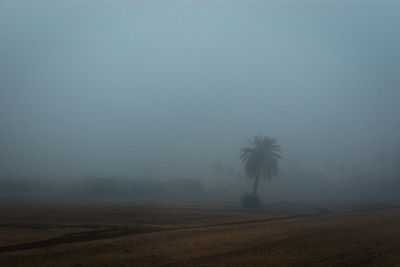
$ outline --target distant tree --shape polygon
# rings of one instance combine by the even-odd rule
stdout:
[[[228,177],[232,177],[234,173],[234,169],[232,165],[227,165],[225,169],[226,169],[225,171],[225,175]]]
[[[240,159],[244,165],[245,172],[248,178],[254,179],[254,183],[252,195],[256,198],[256,194],[260,177],[262,175],[264,179],[270,180],[277,174],[279,170],[278,161],[281,157],[279,153],[281,152],[280,146],[276,144],[276,140],[266,136],[265,137],[260,134],[255,136],[251,139],[247,139],[251,146],[242,148],[241,153]]]
[[[224,167],[222,163],[218,161],[213,164],[213,169],[216,175],[221,175],[223,173],[224,169]]]

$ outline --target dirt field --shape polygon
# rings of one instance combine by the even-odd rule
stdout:
[[[272,204],[258,210],[245,210],[234,204],[224,203],[209,205],[192,203],[183,205],[134,205],[128,204],[101,205],[4,203],[0,206],[0,266],[149,266],[178,265],[191,266],[195,265],[252,266],[300,265],[339,266],[369,265],[400,266],[400,208],[395,206],[346,205]]]

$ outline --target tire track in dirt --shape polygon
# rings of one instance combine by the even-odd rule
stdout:
[[[147,233],[161,231],[166,230],[162,228],[148,227],[139,227],[134,228],[130,227],[125,227],[113,226],[115,227],[105,228],[98,230],[78,232],[65,234],[55,238],[25,243],[15,245],[7,246],[0,247],[0,253],[9,252],[39,248],[41,248],[63,244],[75,243],[80,242],[107,239],[123,236],[136,234],[141,233]]]
[[[286,242],[286,240],[271,241],[273,242],[266,241],[265,243],[261,243],[241,248],[237,248],[229,251],[204,256],[196,257],[191,259],[178,261],[172,261],[172,262],[160,265],[161,266],[194,266],[192,265],[207,266],[214,265],[222,259],[220,258],[229,257],[233,257],[239,255],[247,254],[256,251],[264,250],[269,249],[269,253],[271,253],[271,247],[282,247],[282,243]],[[314,217],[323,215],[328,214],[348,214],[368,212],[381,210],[400,209],[400,206],[390,205],[385,206],[377,207],[366,209],[359,209],[347,211],[333,212],[321,207],[321,213],[319,214],[313,214],[301,216],[301,215],[292,217],[282,218],[284,220],[289,219],[310,217]],[[331,257],[330,256],[319,259],[318,265],[324,266],[331,262]],[[357,258],[357,266],[362,266],[369,262],[364,258]],[[304,240],[308,234],[300,235],[291,239],[296,240]],[[389,249],[386,253],[386,255],[399,251],[396,249]],[[276,221],[280,218],[273,218],[273,220],[264,220],[267,221]],[[320,207],[314,206],[317,211]]]
[[[0,227],[9,228],[33,229],[53,229],[74,228],[85,228],[94,229],[103,227],[101,225],[91,224],[70,224],[72,225],[67,224],[61,225],[63,224],[56,224],[36,223],[12,223],[8,222],[10,223],[0,223]]]
[[[0,247],[0,253],[13,252],[17,251],[41,248],[64,244],[107,239],[130,235],[157,232],[161,232],[185,230],[203,229],[207,228],[248,224],[286,220],[298,219],[312,217],[334,214],[353,213],[398,208],[393,206],[385,206],[373,208],[339,212],[335,212],[323,207],[308,204],[304,206],[315,210],[317,212],[310,214],[306,214],[278,217],[258,219],[235,221],[211,224],[197,226],[177,227],[153,227],[149,226],[137,227],[127,227],[115,226],[96,230],[70,233],[54,238],[30,242],[14,245]]]

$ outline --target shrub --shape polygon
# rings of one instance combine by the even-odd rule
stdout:
[[[261,204],[260,200],[258,196],[253,194],[248,193],[244,195],[243,194],[241,198],[242,204],[245,208],[260,208]]]

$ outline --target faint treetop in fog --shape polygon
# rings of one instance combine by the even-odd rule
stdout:
[[[213,169],[216,175],[221,175],[223,173],[224,169],[223,165],[222,163],[218,161],[219,162],[215,162],[213,166]]]

